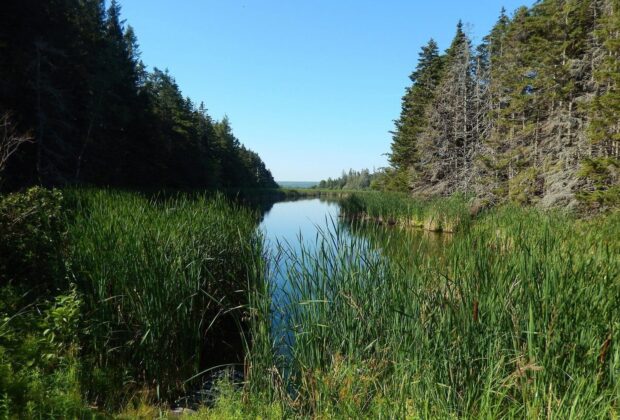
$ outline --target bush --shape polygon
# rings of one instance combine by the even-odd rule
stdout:
[[[0,414],[3,418],[20,417],[30,418],[44,416],[59,417],[75,417],[83,413],[86,406],[83,401],[79,381],[78,342],[81,302],[74,288],[66,294],[60,295],[51,300],[41,300],[33,304],[25,304],[21,294],[13,287],[7,286],[0,290]]]
[[[65,228],[62,217],[62,196],[59,191],[34,187],[23,193],[15,193],[0,198],[0,286],[10,283],[37,290],[40,294],[53,287],[60,288],[66,287],[66,273],[65,269],[66,251]]]

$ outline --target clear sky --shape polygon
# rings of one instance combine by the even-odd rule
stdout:
[[[203,100],[215,120],[228,115],[235,133],[242,143],[260,154],[277,181],[312,181],[338,176],[343,169],[377,168],[386,166],[393,120],[399,116],[401,96],[409,82],[408,76],[415,66],[420,48],[433,36],[442,50],[447,48],[454,34],[457,21],[461,19],[475,42],[485,35],[495,22],[503,5],[510,14],[521,5],[531,6],[533,0],[230,0],[120,0],[124,18],[136,30],[144,62],[150,67],[168,68],[184,93],[197,103]]]

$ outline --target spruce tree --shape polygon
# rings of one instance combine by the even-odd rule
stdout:
[[[587,133],[590,144],[588,156],[581,162],[579,175],[585,182],[577,196],[588,208],[612,208],[620,206],[620,12],[620,0],[603,0],[594,3],[595,19],[591,49],[592,79],[593,90],[595,94],[587,108],[589,120]]]
[[[412,177],[419,168],[419,137],[424,131],[427,123],[426,118],[427,107],[432,101],[441,76],[442,60],[438,52],[438,46],[432,38],[425,47],[424,46],[419,54],[419,60],[415,70],[410,76],[412,85],[406,89],[406,92],[402,99],[401,117],[395,121],[395,130],[391,133],[393,138],[389,160],[394,170],[391,176],[392,180],[391,184],[393,189],[404,190],[408,188]]]
[[[428,116],[428,127],[421,140],[423,150],[421,154],[420,164],[421,176],[417,181],[416,189],[423,188],[438,194],[448,194],[460,188],[469,188],[472,157],[477,141],[474,137],[474,104],[473,55],[471,49],[471,42],[463,30],[463,25],[459,21],[455,36],[445,55],[441,80],[437,88],[437,92],[430,106]]]

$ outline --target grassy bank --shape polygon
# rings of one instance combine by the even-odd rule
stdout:
[[[0,224],[4,241],[1,258],[2,294],[0,334],[0,395],[2,411],[10,417],[60,412],[65,416],[77,416],[89,404],[101,409],[115,410],[139,399],[152,402],[165,401],[190,389],[202,377],[198,373],[214,365],[243,362],[242,309],[247,302],[247,290],[261,284],[254,266],[261,255],[261,241],[256,231],[257,215],[216,194],[210,197],[182,195],[161,197],[103,190],[67,190],[62,193],[39,190],[2,197]]]
[[[285,328],[292,331],[295,340],[288,351],[291,357],[278,361],[257,353],[253,362],[255,376],[269,378],[272,394],[290,416],[353,418],[407,417],[414,418],[616,418],[620,401],[620,314],[617,307],[620,301],[620,214],[589,221],[578,221],[569,216],[511,207],[492,211],[480,216],[468,229],[456,233],[439,253],[416,252],[418,245],[394,230],[380,241],[367,234],[350,240],[342,228],[317,239],[316,247],[305,247],[301,254],[288,253],[288,261],[282,269],[290,284],[285,306],[276,309],[287,314]],[[392,242],[389,260],[380,254],[387,248],[386,241]],[[268,328],[253,332],[260,338]]]
[[[434,198],[413,200],[409,195],[403,193],[366,191],[351,194],[345,197],[342,202],[342,208],[344,213],[348,218],[352,219],[376,222],[405,227],[414,227],[436,232],[448,232],[452,233],[467,227],[471,218],[471,213],[477,211],[464,196],[455,196],[448,198]]]
[[[349,214],[366,214],[370,220],[418,220],[433,217],[460,221],[454,234],[441,236],[408,229],[391,229],[353,217],[319,233],[315,244],[281,245],[272,260],[264,259],[261,239],[256,230],[258,214],[219,195],[151,195],[103,190],[68,190],[61,193],[38,190],[0,198],[0,415],[4,417],[70,417],[121,412],[127,417],[168,415],[169,402],[197,385],[211,365],[243,363],[246,384],[240,391],[223,380],[214,406],[192,414],[188,418],[463,418],[616,418],[620,410],[620,259],[620,213],[583,221],[566,214],[511,207],[488,210],[472,218],[465,198],[417,202],[398,194],[356,193],[343,198],[342,210]],[[275,290],[273,279],[285,277],[287,288]],[[279,339],[286,333],[293,339],[283,347]]]

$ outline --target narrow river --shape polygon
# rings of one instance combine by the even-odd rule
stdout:
[[[296,324],[290,320],[292,304],[299,304],[299,294],[313,295],[309,289],[305,289],[299,281],[291,282],[290,277],[300,270],[312,271],[316,269],[311,261],[314,255],[320,252],[325,252],[325,248],[336,249],[332,256],[347,255],[346,248],[372,247],[371,253],[378,258],[388,258],[404,266],[415,264],[411,254],[439,254],[450,236],[429,233],[421,230],[402,230],[393,227],[370,225],[353,227],[351,223],[340,217],[340,206],[337,200],[332,198],[313,198],[278,202],[264,212],[260,228],[264,236],[266,248],[271,263],[270,276],[272,288],[272,337],[280,355],[286,360],[290,350],[294,344],[291,330]],[[363,267],[364,262],[354,261],[353,266]],[[324,271],[325,266],[317,268]],[[299,261],[306,261],[301,266]]]

